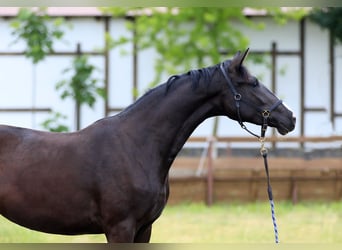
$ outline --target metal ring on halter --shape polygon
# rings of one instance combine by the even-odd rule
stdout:
[[[241,94],[237,93],[234,95],[235,102],[236,101],[240,101],[242,97]]]

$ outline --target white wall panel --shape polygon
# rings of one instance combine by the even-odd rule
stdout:
[[[71,65],[72,56],[49,56],[42,62],[35,66],[23,56],[2,56],[0,58],[0,108],[49,107],[56,111],[66,114],[68,118],[65,122],[74,130],[74,103],[70,99],[60,100],[59,95],[55,89],[56,82],[65,78],[60,72]],[[334,131],[331,125],[329,115],[330,108],[329,89],[330,77],[328,33],[308,21],[306,23],[305,60],[305,73],[306,85],[305,106],[310,107],[324,107],[327,112],[305,113],[305,135],[325,136],[342,133],[342,117],[336,117]],[[112,49],[109,53],[109,83],[108,102],[110,107],[121,108],[128,107],[133,101],[133,44],[127,45]],[[266,28],[261,31],[238,26],[249,38],[251,51],[270,50],[272,42],[276,42],[278,51],[299,51],[299,23],[292,21],[283,26],[276,24],[267,17],[258,17],[251,20],[266,22]],[[82,51],[93,51],[104,47],[105,39],[104,20],[91,17],[68,18],[73,28],[64,27],[65,37],[54,46],[56,52],[75,52],[77,43],[81,43]],[[277,56],[277,94],[300,118],[300,60],[298,55],[288,56]],[[155,76],[154,65],[157,54],[152,48],[137,53],[137,80],[139,96],[143,95],[148,88]],[[28,113],[0,113],[0,123],[37,128],[41,130],[40,123],[48,117],[48,113],[37,113],[33,115]],[[22,43],[10,46],[13,39],[9,25],[10,19],[0,18],[0,52],[22,52],[26,46]],[[337,44],[335,55],[335,103],[335,111],[342,114],[342,70],[342,46]],[[236,122],[224,117],[219,117],[218,136],[249,136]],[[93,109],[82,107],[81,125],[84,127],[104,116],[104,101],[100,99]],[[257,76],[267,87],[271,87],[271,73],[270,68],[264,65],[253,65],[248,58],[246,64],[252,74]],[[123,35],[131,37],[132,33],[126,29],[126,20],[116,19],[110,19],[110,34],[115,40]],[[206,136],[212,134],[213,124],[213,119],[208,119],[194,131],[193,136]],[[105,71],[104,66],[105,60],[104,56],[91,56],[90,61],[96,65],[99,69],[95,76],[104,80]],[[302,121],[298,121],[296,130],[288,136],[299,136],[299,128]],[[247,124],[254,131],[259,132],[259,126]],[[165,82],[169,76],[163,75],[160,83]],[[271,58],[267,55],[266,59],[270,62]]]
[[[129,44],[119,47],[115,48],[110,51],[109,82],[109,95],[108,99],[110,107],[125,107],[133,102],[132,92],[133,93],[133,44]],[[118,19],[115,19],[110,22],[110,34],[113,39],[118,39],[122,36],[128,37],[132,37],[132,33],[126,29],[126,21]]]
[[[32,105],[33,69],[31,62],[23,56],[17,57],[5,56],[1,56],[0,59],[0,108],[20,108]]]

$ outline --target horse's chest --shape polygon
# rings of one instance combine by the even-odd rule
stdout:
[[[166,184],[159,186],[152,186],[154,187],[149,186],[148,188],[140,189],[141,190],[136,193],[137,194],[136,199],[137,197],[136,203],[138,206],[137,211],[140,210],[140,213],[138,217],[142,218],[151,222],[152,222],[158,218],[166,204],[168,197],[169,192],[169,188],[168,183],[164,183]]]
[[[144,220],[148,221],[149,223],[153,223],[161,214],[167,202],[169,191],[169,187],[165,185],[159,190],[160,191],[155,193],[149,207],[146,209],[146,213],[144,217],[143,215]]]

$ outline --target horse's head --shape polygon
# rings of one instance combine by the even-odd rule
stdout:
[[[287,108],[272,92],[261,83],[260,83],[256,77],[252,76],[242,64],[248,53],[248,49],[243,53],[238,52],[231,61],[226,61],[220,65],[220,73],[226,85],[225,90],[222,95],[225,109],[229,117],[240,122],[240,123],[244,121],[253,123],[258,125],[262,125],[264,121],[264,116],[263,112],[266,111],[268,125],[276,128],[280,134],[284,135],[291,131],[295,128],[295,117],[292,111]]]

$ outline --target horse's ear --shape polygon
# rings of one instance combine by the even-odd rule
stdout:
[[[239,70],[243,63],[243,62],[247,56],[249,51],[249,48],[247,48],[245,52],[242,55],[240,51],[237,52],[231,62],[230,67],[231,69],[235,70]]]
[[[248,47],[242,56],[240,62],[239,67],[241,67],[243,62],[247,56],[249,52],[249,48]]]

